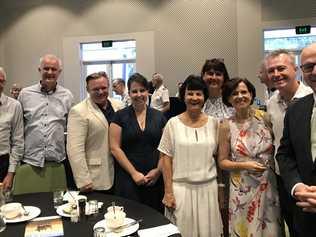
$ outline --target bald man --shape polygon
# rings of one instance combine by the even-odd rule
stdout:
[[[293,211],[293,218],[295,237],[312,237],[316,236],[316,164],[315,160],[316,156],[316,109],[315,105],[316,87],[316,44],[312,44],[303,49],[301,56],[301,68],[305,82],[313,91],[313,93],[299,99],[288,107],[284,121],[283,137],[281,139],[279,148],[276,156],[279,166],[281,176],[285,185],[286,190],[291,194],[296,201],[296,205]]]

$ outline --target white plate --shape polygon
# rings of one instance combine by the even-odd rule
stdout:
[[[66,213],[62,210],[68,205],[71,205],[68,203],[66,203],[62,205],[57,207],[56,211],[58,215],[65,217],[70,217],[70,213]],[[87,216],[89,211],[88,207],[88,203],[86,203],[86,209],[85,207],[86,213]]]
[[[11,219],[6,219],[6,223],[15,223],[27,221],[32,219],[40,215],[41,211],[38,207],[32,206],[24,206],[25,210],[29,212],[29,215],[21,215],[15,218]]]
[[[121,232],[117,233],[111,232],[106,235],[108,237],[120,237],[132,234],[136,232],[139,228],[139,223],[136,224],[131,226],[123,229]],[[94,229],[98,227],[102,227],[105,228],[106,232],[110,231],[111,230],[106,227],[106,223],[104,219],[95,224],[93,228]],[[125,224],[131,223],[135,220],[131,218],[125,218],[124,223]]]

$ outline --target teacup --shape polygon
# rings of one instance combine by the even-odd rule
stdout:
[[[114,229],[119,227],[123,225],[124,225],[124,221],[126,216],[126,213],[121,209],[116,210],[118,211],[111,211],[107,212],[104,216],[106,224],[106,226],[110,229]],[[120,230],[119,228],[118,230]]]
[[[20,215],[22,212],[22,207],[21,203],[9,203],[1,207],[1,211],[4,215],[6,219],[13,219]]]
[[[107,212],[117,212],[124,211],[124,207],[122,206],[110,206],[107,208]]]

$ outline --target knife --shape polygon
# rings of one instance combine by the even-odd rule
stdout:
[[[131,222],[115,228],[112,228],[108,231],[105,233],[119,232],[124,229],[134,225],[143,221],[142,219],[138,219],[140,220],[135,220]]]

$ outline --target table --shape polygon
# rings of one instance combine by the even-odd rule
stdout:
[[[111,202],[115,201],[116,205],[123,206],[126,213],[127,213],[127,217],[135,219],[144,219],[140,224],[140,229],[153,227],[170,223],[170,221],[161,214],[152,208],[133,201],[116,196],[103,194],[104,193],[92,192],[94,193],[85,194],[89,200],[95,199],[104,203],[102,212],[94,216],[89,216],[83,221],[79,223],[71,223],[69,218],[62,217],[64,230],[64,236],[73,237],[93,237],[93,228],[94,224],[103,219],[103,217],[106,207],[111,206]],[[24,205],[38,206],[41,210],[41,216],[48,216],[57,215],[57,214],[53,206],[53,193],[35,193],[29,194],[17,195],[13,197],[13,202],[20,202]],[[5,231],[1,233],[1,237],[23,237],[25,229],[26,222],[21,223],[9,224],[8,223]],[[177,237],[182,236],[178,234],[172,236]],[[138,236],[136,232],[133,236]]]

